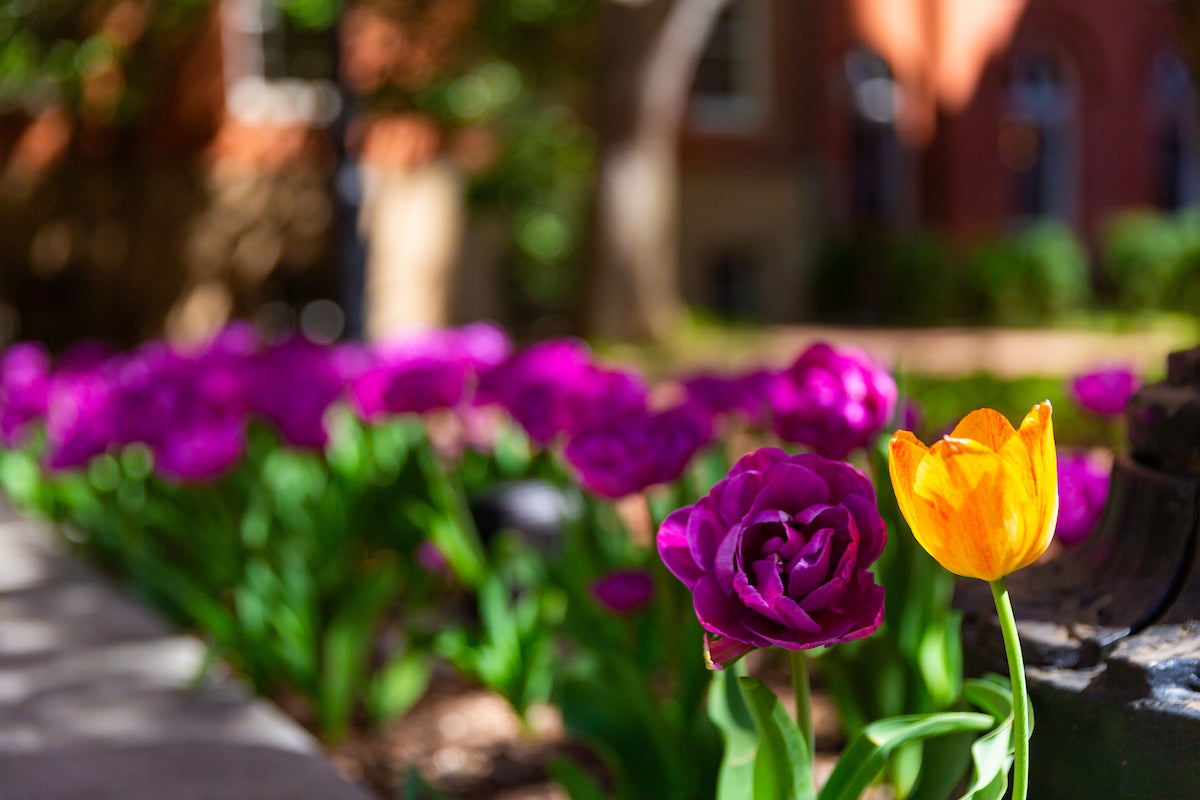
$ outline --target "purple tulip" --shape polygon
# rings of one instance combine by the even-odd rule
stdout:
[[[611,613],[621,615],[632,613],[644,608],[653,598],[655,588],[653,579],[647,572],[640,570],[628,570],[611,573],[591,584],[591,592],[596,602]]]
[[[160,342],[151,342],[132,353],[97,362],[79,362],[55,376],[47,411],[48,450],[47,463],[51,469],[68,469],[85,465],[90,459],[113,448],[141,442],[153,452],[156,472],[169,479],[184,482],[212,480],[238,462],[244,449],[246,408],[243,389],[245,354],[226,340],[214,342],[198,353],[184,354]]]
[[[273,424],[287,442],[296,447],[322,450],[329,441],[324,421],[326,412],[344,394],[346,387],[345,360],[337,356],[333,348],[320,346],[300,337],[293,337],[264,350],[251,362],[248,378],[248,398],[251,411]]]
[[[117,439],[116,388],[102,365],[86,369],[76,369],[58,373],[53,378],[48,397],[46,419],[47,440],[46,465],[52,470],[68,470],[86,465],[92,458],[105,452]]]
[[[1096,370],[1077,377],[1071,382],[1070,390],[1073,397],[1082,407],[1098,415],[1113,417],[1123,415],[1131,399],[1141,386],[1141,379],[1135,371],[1127,367],[1116,366]]]
[[[768,391],[775,433],[784,440],[801,444],[828,458],[843,459],[854,449],[868,446],[872,438],[891,421],[897,401],[897,387],[889,373],[860,351],[853,349],[839,350],[820,342],[808,348],[791,367],[779,374],[771,383]]]
[[[383,345],[373,355],[372,362],[354,378],[350,391],[356,410],[365,420],[376,421],[392,414],[423,413],[437,409],[459,407],[473,389],[478,371],[496,366],[508,357],[511,347],[506,336],[495,326],[482,323],[455,330],[432,332],[416,339]]]
[[[1110,470],[1105,460],[1086,450],[1065,448],[1058,451],[1058,472],[1059,510],[1055,538],[1066,546],[1074,546],[1084,541],[1096,527],[1104,508],[1109,490]]]
[[[706,638],[707,657],[712,667],[721,669],[751,649],[775,645],[792,651],[859,639],[875,631],[883,620],[884,592],[869,570],[886,543],[886,527],[876,508],[875,492],[867,477],[851,465],[812,454],[790,456],[780,449],[764,448],[745,456],[698,503],[674,511],[662,524],[656,540],[663,563],[693,592],[695,612],[702,626],[716,638]]]
[[[774,373],[767,370],[758,370],[740,375],[728,376],[709,373],[700,373],[684,379],[681,383],[688,401],[704,409],[714,417],[739,414],[749,421],[757,424],[761,422],[769,384],[774,379]]]
[[[631,373],[599,367],[592,363],[587,346],[578,340],[553,340],[529,347],[503,363],[481,373],[476,401],[479,405],[494,404],[506,409],[536,443],[546,445],[561,433],[572,434],[604,425],[611,421],[644,412],[647,407],[647,390],[641,379]]]
[[[50,358],[45,349],[38,343],[18,343],[7,348],[0,357],[0,443],[5,447],[17,447],[24,443],[28,431],[32,424],[45,416],[48,401],[50,382]]]
[[[623,418],[609,425],[585,431],[570,440],[565,449],[565,457],[575,470],[582,484],[597,495],[612,499],[620,498],[640,491],[652,485],[672,481],[681,475],[696,452],[712,440],[712,429],[709,417],[686,405],[654,413],[643,413],[631,418]]]

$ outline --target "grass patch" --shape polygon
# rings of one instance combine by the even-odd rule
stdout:
[[[1071,398],[1066,382],[1055,378],[1033,377],[1013,379],[982,373],[958,378],[913,375],[901,378],[904,393],[916,399],[923,411],[924,421],[918,434],[925,440],[939,435],[972,410],[987,407],[998,410],[1017,426],[1034,403],[1049,399],[1054,407],[1053,422],[1058,445],[1094,447],[1111,446],[1119,440],[1123,444],[1122,421],[1101,418],[1079,407]]]

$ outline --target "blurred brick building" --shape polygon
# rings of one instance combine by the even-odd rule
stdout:
[[[682,274],[686,300],[734,315],[779,321],[798,319],[814,244],[825,231],[841,228],[932,228],[955,242],[1002,232],[1031,219],[1057,219],[1071,226],[1086,240],[1094,240],[1107,216],[1129,206],[1176,208],[1200,200],[1200,155],[1197,151],[1196,90],[1179,53],[1179,24],[1170,3],[1151,0],[860,0],[808,3],[787,0],[733,0],[719,21],[697,74],[683,143]]]

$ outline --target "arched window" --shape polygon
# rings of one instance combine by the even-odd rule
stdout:
[[[692,130],[708,133],[748,133],[760,129],[767,120],[771,93],[770,70],[770,5],[760,0],[731,0],[716,20],[708,43],[698,64],[690,101],[688,124]]]
[[[908,174],[904,152],[897,134],[896,125],[902,93],[886,60],[872,49],[860,48],[847,53],[843,63],[850,112],[849,171],[850,208],[855,222],[882,223],[899,221],[904,212]]]
[[[1164,208],[1173,210],[1200,202],[1200,127],[1197,123],[1197,91],[1186,66],[1176,52],[1170,49],[1159,52],[1152,63],[1150,92],[1155,130],[1155,172],[1158,203]]]
[[[1035,49],[1019,53],[1013,65],[999,143],[1001,160],[1013,172],[1015,211],[1019,218],[1048,218],[1073,223],[1077,213],[1079,188],[1078,93],[1074,72],[1064,57],[1055,51]]]

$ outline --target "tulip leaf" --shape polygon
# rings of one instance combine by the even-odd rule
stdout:
[[[794,721],[790,718],[775,694],[755,678],[738,679],[743,695],[760,732],[760,749],[756,759],[754,776],[755,800],[808,800],[815,796],[811,771],[812,755],[809,747]]]
[[[548,766],[549,773],[572,800],[605,800],[606,796],[603,790],[591,776],[581,767],[565,758],[560,758],[552,761]]]
[[[715,673],[709,692],[709,714],[725,740],[725,751],[717,781],[716,800],[805,800],[814,796],[808,745],[774,693],[755,678],[735,678],[730,670]]]
[[[432,676],[434,661],[430,654],[420,649],[409,649],[394,657],[373,677],[368,695],[372,716],[378,724],[402,716],[425,694]]]
[[[868,787],[886,764],[891,753],[905,744],[939,736],[967,731],[983,731],[992,728],[994,720],[992,715],[973,712],[942,712],[893,717],[874,722],[865,727],[843,753],[829,779],[819,795],[819,800],[857,800]]]
[[[708,701],[708,714],[720,731],[725,747],[718,777],[716,796],[717,800],[750,800],[753,796],[753,785],[754,765],[759,743],[758,731],[754,719],[746,705],[736,679],[731,670],[715,671],[709,688]]]
[[[990,675],[988,678],[969,681],[964,688],[964,697],[973,704],[992,714],[997,723],[991,731],[977,740],[971,747],[971,755],[973,763],[972,782],[959,800],[1001,800],[1007,788],[1009,770],[1013,759],[1013,700],[1010,688],[1004,679]]]

